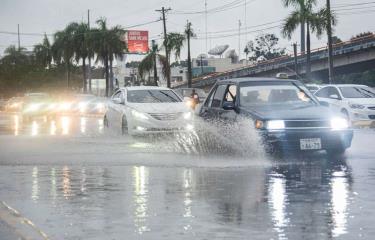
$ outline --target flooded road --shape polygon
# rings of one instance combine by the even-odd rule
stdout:
[[[255,140],[250,146],[243,145],[243,152],[249,151],[246,158],[241,154],[224,153],[215,148],[208,149],[190,136],[181,135],[177,136],[157,137],[151,139],[123,137],[115,130],[104,129],[101,118],[82,118],[62,117],[54,120],[40,119],[25,123],[16,115],[0,115],[0,201],[10,206],[32,222],[52,239],[296,239],[373,239],[375,214],[375,151],[371,144],[375,137],[375,130],[356,130],[352,148],[343,157],[331,158],[322,153],[305,156],[289,156],[282,159],[270,159],[259,150]],[[8,236],[8,232],[0,226],[0,236]]]

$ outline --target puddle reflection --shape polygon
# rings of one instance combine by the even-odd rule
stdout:
[[[316,160],[305,163],[283,163],[268,167],[230,168],[226,169],[174,168],[159,168],[140,166],[89,167],[91,166],[32,167],[25,170],[12,172],[18,178],[26,173],[31,184],[19,184],[17,192],[19,199],[25,199],[22,194],[31,190],[31,201],[36,204],[36,215],[40,214],[40,208],[51,218],[64,212],[66,221],[79,223],[84,222],[89,226],[110,227],[95,239],[111,238],[116,239],[116,235],[112,234],[121,232],[130,236],[153,234],[158,231],[177,236],[185,234],[193,239],[197,231],[211,233],[214,228],[221,237],[232,239],[257,234],[264,239],[329,239],[347,234],[351,198],[351,170],[344,161],[332,163],[327,160]],[[0,170],[0,181],[10,185],[9,179],[2,177],[5,170]],[[99,218],[100,225],[94,225]],[[31,186],[26,191],[24,186]],[[3,188],[1,195],[6,195]],[[78,225],[86,230],[84,225]],[[60,221],[58,217],[56,224]]]
[[[150,230],[147,225],[148,212],[148,193],[149,169],[143,166],[138,167],[133,167],[134,189],[134,203],[135,207],[134,214],[134,222],[136,230],[140,234]]]
[[[15,136],[25,135],[34,136],[50,135],[51,136],[62,135],[66,136],[69,135],[80,134],[82,135],[99,133],[100,134],[104,133],[104,125],[102,117],[99,116],[95,117],[83,117],[65,116],[61,116],[49,119],[48,117],[35,118],[30,121],[23,119],[21,115],[14,115],[4,116],[2,117],[9,120],[0,123],[0,134],[8,134],[10,133]]]

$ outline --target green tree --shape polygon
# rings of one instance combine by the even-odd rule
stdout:
[[[338,44],[344,42],[337,36],[333,36],[332,39],[332,44]]]
[[[352,37],[351,36],[351,40],[356,40],[354,39],[360,38],[372,36],[375,34],[371,32],[363,32],[361,33],[360,33]]]
[[[73,36],[72,35],[74,50],[74,60],[78,63],[81,59],[82,61],[82,73],[83,77],[82,82],[82,88],[85,93],[87,92],[87,85],[86,78],[87,80],[86,67],[86,60],[87,58],[92,56],[92,52],[90,48],[91,44],[90,43],[91,38],[90,37],[90,30],[87,23],[76,23],[71,27],[75,27],[74,28],[72,32]]]
[[[147,83],[147,85],[153,85],[157,86],[158,85],[157,78],[157,62],[159,62],[162,68],[163,76],[164,74],[165,77],[169,70],[168,62],[166,57],[160,54],[159,55],[159,50],[158,45],[153,42],[153,44],[149,52],[143,59],[140,63],[138,67],[138,69],[140,76],[144,81],[146,76],[147,75],[149,79]],[[154,73],[154,83],[151,83],[150,79],[151,71],[155,72]]]
[[[102,18],[96,21],[98,28],[93,29],[91,33],[92,37],[92,43],[94,51],[97,57],[96,62],[101,61],[103,64],[105,69],[106,87],[106,96],[108,96],[112,93],[113,89],[112,68],[112,63],[115,57],[122,58],[124,51],[126,48],[125,42],[121,40],[122,37],[125,31],[122,27],[116,26],[110,29],[108,28],[106,18]]]
[[[115,26],[109,30],[109,36],[108,34],[109,42],[109,58],[110,84],[110,90],[112,93],[114,88],[113,81],[114,83],[113,75],[114,77],[113,70],[113,61],[114,59],[118,59],[122,60],[127,47],[125,43],[126,42],[122,40],[125,33],[125,30],[120,26]]]
[[[251,55],[248,60],[257,61],[268,60],[276,58],[285,55],[285,48],[279,48],[278,46],[279,38],[274,34],[263,34],[256,37],[255,41],[249,41],[244,50],[245,54],[247,55],[251,54]]]
[[[46,34],[45,33],[42,43],[35,45],[34,48],[33,52],[34,52],[36,63],[44,67],[45,68],[49,68],[51,67],[52,57],[52,52],[51,45],[48,38]]]
[[[66,68],[66,73],[67,87],[69,90],[70,86],[70,80],[71,68],[73,64],[72,61],[75,54],[74,50],[75,48],[74,36],[74,32],[77,27],[77,23],[70,23],[65,29],[61,31],[57,31],[54,35],[54,42],[52,46],[52,54],[54,62],[58,64],[64,64]]]
[[[298,26],[306,24],[306,43],[307,47],[306,66],[306,75],[308,79],[311,74],[311,32],[315,33],[317,37],[321,37],[326,30],[328,21],[327,22],[328,11],[325,7],[317,11],[313,10],[317,3],[317,0],[282,0],[286,8],[287,7],[292,6],[294,9],[290,14],[285,20],[282,29],[282,34],[290,40],[293,33],[294,33]],[[332,25],[336,25],[336,19],[332,12],[331,16]]]

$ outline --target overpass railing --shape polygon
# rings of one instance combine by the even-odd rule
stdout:
[[[285,55],[280,57],[252,64],[242,67],[218,73],[214,73],[193,79],[193,85],[202,85],[197,83],[203,81],[207,83],[203,85],[209,85],[215,83],[219,79],[223,79],[232,75],[238,75],[235,73],[246,72],[257,72],[262,69],[269,68],[278,68],[284,65],[294,65],[294,56],[290,55]],[[375,47],[375,34],[374,34],[362,37],[353,39],[348,41],[339,43],[333,45],[333,52],[334,56],[335,56],[372,47]],[[325,58],[328,56],[327,46],[322,47],[311,50],[311,61],[313,61]],[[306,62],[306,53],[298,53],[297,58],[298,64]],[[176,87],[186,86],[186,82],[181,84],[174,86]]]

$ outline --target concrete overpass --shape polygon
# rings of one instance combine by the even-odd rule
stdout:
[[[243,77],[275,77],[277,73],[283,72],[288,74],[292,78],[300,78],[305,76],[306,56],[299,54],[297,60],[298,58],[299,77],[296,76],[294,62],[294,57],[289,55],[240,68],[220,73],[216,73],[193,79],[193,87],[202,88],[209,88],[218,80]],[[335,75],[345,74],[375,69],[375,33],[373,35],[341,43],[334,45],[334,57]],[[327,81],[328,77],[328,54],[327,47],[323,47],[318,49],[312,50],[311,57],[311,61],[312,79]],[[187,87],[187,82],[174,87]]]

